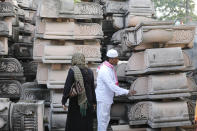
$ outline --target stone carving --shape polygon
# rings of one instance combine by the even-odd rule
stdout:
[[[1,98],[6,98],[15,99],[19,99],[21,96],[22,92],[22,88],[20,82],[19,82],[15,80],[0,80],[0,94]]]
[[[48,104],[49,106],[50,100],[50,93],[49,88],[48,90],[45,86],[45,88],[40,85],[39,85],[35,82],[29,82],[25,83],[22,85],[23,89],[23,94],[22,92],[21,100],[45,100],[45,104]]]
[[[40,61],[43,60],[43,62],[50,63],[70,63],[71,57],[74,52],[80,52],[85,54],[87,62],[88,61],[100,61],[101,54],[100,51],[100,42],[95,40],[81,41],[76,41],[52,40],[36,39],[34,42],[34,49],[33,58]],[[59,51],[58,52],[50,51],[51,49],[54,50],[54,49]]]
[[[14,16],[15,15],[14,6],[9,2],[0,2],[0,17],[5,17]]]
[[[148,24],[149,23],[143,23],[134,28],[127,28],[122,30],[115,33],[111,40],[113,42],[119,42],[122,46],[123,51],[138,50],[143,50],[149,48],[156,48],[173,47],[192,48],[193,46],[194,36],[195,32],[195,28],[191,26],[178,26],[170,25],[173,23],[169,22],[153,22],[153,21]],[[114,37],[118,35],[118,38]]]
[[[4,58],[0,59],[0,77],[10,77],[19,76],[23,76],[23,69],[21,65],[17,59],[13,58]]]
[[[151,0],[129,0],[128,5],[129,5],[128,10],[129,13],[133,15],[142,16],[146,16],[150,17],[154,15],[155,13],[153,3]]]
[[[176,74],[150,75],[146,77],[138,77],[131,86],[130,90],[135,90],[137,93],[134,95],[129,97],[129,99],[133,100],[134,99],[158,99],[171,98],[186,97],[190,96],[190,89],[188,88],[191,88],[187,78],[185,73],[180,73]]]
[[[47,39],[60,39],[64,40],[69,39],[76,40],[93,39],[99,39],[103,37],[102,27],[98,24],[94,23],[84,23],[66,22],[53,22],[49,20],[42,20],[42,23],[39,23],[36,30],[37,30],[36,35],[37,37]]]
[[[0,36],[8,36],[9,34],[9,30],[6,22],[2,21],[0,21]]]
[[[67,45],[61,46],[55,45],[45,45],[44,50],[44,54],[42,58],[43,63],[71,63],[71,59],[73,54],[75,53],[79,53],[79,52],[84,54],[86,59],[86,61],[101,61],[100,57],[101,57],[100,49],[100,45]]]
[[[178,126],[182,126],[191,125],[191,123],[189,120],[189,116],[188,111],[187,102],[183,101],[172,101],[168,102],[140,102],[132,105],[129,109],[128,115],[130,123],[130,125],[138,125],[147,124],[153,128],[172,127]]]
[[[180,47],[177,47],[173,48],[163,48],[151,49],[147,49],[143,52],[134,53],[130,58],[127,65],[126,70],[126,75],[143,74],[158,72],[164,72],[171,71],[173,72],[178,71],[182,71],[193,70],[193,66],[190,60],[188,55],[184,52],[182,51]]]
[[[73,0],[42,0],[40,8],[38,9],[39,11],[39,15],[40,17],[49,18],[67,18],[82,19],[86,19],[99,18],[99,19],[103,18],[103,14],[101,5],[93,2],[85,2],[75,3],[75,5]]]
[[[106,1],[104,6],[105,8],[104,13],[107,14],[125,14],[126,13],[128,9],[128,5],[127,2],[123,1],[118,1],[108,0],[110,1]]]
[[[38,84],[47,84],[48,76],[48,69],[50,66],[48,64],[38,63],[37,72],[36,77],[36,81],[37,79]]]
[[[11,101],[10,103],[9,99],[5,98],[0,98],[0,106],[1,104],[0,109],[0,130],[3,131],[9,131],[9,125],[10,127],[9,118],[9,112]]]
[[[0,37],[0,55],[7,55],[8,53],[8,38],[6,37]]]
[[[12,103],[10,109],[10,127],[10,131],[18,131],[16,130],[25,131],[30,131],[28,130],[37,131],[43,131],[44,129],[43,119],[44,113],[44,101],[21,101],[17,103]]]
[[[33,48],[31,44],[23,43],[16,43],[11,46],[12,52],[12,54],[15,58],[20,59],[27,59],[32,60],[33,58],[33,51],[32,53],[33,49],[31,48]]]
[[[187,47],[192,48],[193,46],[194,37],[195,31],[195,27],[191,26],[178,26],[168,25],[160,26],[154,25],[156,26],[145,24],[144,27],[142,23],[141,25],[137,27],[136,31],[136,35],[137,45],[141,44],[142,48],[143,48],[144,45],[146,49],[146,44],[150,46],[150,47],[154,47],[155,46],[159,48],[160,47],[174,47],[178,46],[183,48]],[[159,35],[162,34],[162,36]],[[157,45],[155,44],[156,42],[157,44]]]

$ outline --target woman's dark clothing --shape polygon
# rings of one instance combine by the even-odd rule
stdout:
[[[93,131],[93,121],[94,115],[93,104],[96,104],[95,88],[94,83],[94,78],[92,70],[91,70],[87,68],[80,68],[80,70],[82,74],[84,82],[84,85],[86,93],[88,104],[88,108],[86,111],[86,116],[84,116],[82,117],[80,113],[80,108],[78,104],[78,96],[72,97],[70,99],[69,96],[70,90],[75,80],[74,79],[74,73],[72,69],[69,70],[67,78],[65,84],[64,89],[64,93],[62,99],[62,104],[63,106],[66,102],[69,97],[69,99],[69,103],[67,119],[65,131]]]

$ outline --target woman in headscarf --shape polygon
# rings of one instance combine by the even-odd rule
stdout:
[[[86,67],[85,62],[85,57],[82,53],[77,53],[72,56],[72,65],[68,72],[68,75],[65,83],[63,95],[62,100],[62,104],[65,111],[67,108],[66,104],[68,97],[69,99],[68,113],[67,118],[65,131],[93,131],[93,125],[94,111],[96,103],[95,89],[94,82],[94,78],[92,70]],[[70,93],[73,85],[73,84],[76,83],[77,81],[82,89],[78,95],[72,97]]]

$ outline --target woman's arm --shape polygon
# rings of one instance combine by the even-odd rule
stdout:
[[[72,69],[69,69],[69,70],[66,81],[64,87],[63,95],[62,100],[62,105],[66,105],[64,104],[66,103],[69,96],[69,95],[71,88],[72,84],[73,86],[74,80],[74,73]]]

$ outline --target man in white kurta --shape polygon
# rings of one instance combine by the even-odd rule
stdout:
[[[96,131],[106,131],[107,129],[108,123],[109,125],[110,115],[111,105],[113,102],[114,95],[118,96],[119,95],[128,95],[130,91],[119,87],[118,85],[118,81],[116,73],[114,69],[114,64],[115,66],[118,62],[118,54],[116,50],[112,49],[107,52],[108,61],[103,62],[98,68],[97,85],[96,90],[97,108],[97,114],[98,126],[98,130]]]

